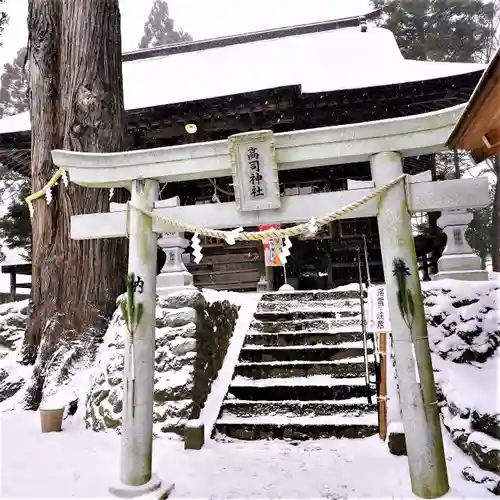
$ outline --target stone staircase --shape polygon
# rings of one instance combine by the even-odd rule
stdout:
[[[359,291],[349,289],[340,291],[297,292],[293,294],[275,293],[263,295],[245,339],[230,387],[215,426],[215,436],[249,440],[278,438],[299,440],[332,437],[364,437],[378,433],[378,419],[375,393],[366,387],[364,351]],[[368,353],[370,380],[375,381],[375,366],[371,336],[368,341]]]

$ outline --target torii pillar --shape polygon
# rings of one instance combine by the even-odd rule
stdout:
[[[110,204],[111,213],[124,217],[125,226],[111,234],[98,222],[109,214],[95,214],[95,220],[71,217],[71,237],[78,239],[83,238],[87,239],[129,236],[129,253],[128,274],[135,274],[134,300],[136,304],[142,303],[143,314],[132,335],[123,326],[124,340],[124,358],[123,403],[121,433],[120,478],[119,483],[110,487],[110,491],[114,496],[122,498],[140,498],[147,494],[149,498],[166,498],[173,489],[173,483],[164,481],[152,472],[154,375],[155,357],[155,332],[157,241],[157,233],[153,231],[153,219],[132,207],[127,208],[125,204]],[[152,211],[158,198],[159,182],[153,179],[134,179],[130,184],[132,204],[147,211]],[[82,221],[76,230],[77,221]]]
[[[396,367],[412,489],[413,493],[422,498],[436,498],[445,494],[449,488],[444,450],[428,336],[422,298],[418,266],[412,231],[410,211],[403,181],[383,195],[379,201],[377,217],[388,303],[391,322]],[[396,152],[382,152],[370,158],[372,177],[377,187],[381,186],[403,174],[402,156]]]
[[[132,336],[125,334],[124,345],[124,389],[121,434],[120,484],[111,487],[110,492],[117,497],[126,498],[136,498],[147,494],[157,498],[165,498],[173,488],[173,484],[164,482],[156,475],[152,473],[154,369],[155,363],[155,328],[157,235],[152,229],[152,218],[131,207],[129,214],[129,256],[128,273],[134,273],[138,283],[134,291],[135,303],[143,303],[143,314]],[[131,203],[148,211],[153,210],[154,202],[158,200],[159,184],[157,180],[132,180]]]

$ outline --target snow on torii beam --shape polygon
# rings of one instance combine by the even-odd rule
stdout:
[[[404,158],[443,151],[447,140],[465,105],[460,105],[435,112],[406,117],[354,124],[280,133],[274,135],[277,162],[279,170],[324,166],[366,161],[372,156],[382,151],[398,151]],[[135,151],[105,154],[72,152],[56,150],[52,152],[55,165],[68,169],[73,183],[88,187],[127,187],[134,179],[143,178],[157,179],[161,182],[171,182],[231,176],[231,171],[227,140]]]
[[[271,223],[284,223],[303,222],[308,220],[313,216],[318,218],[372,193],[372,188],[316,194],[282,197],[282,209],[257,212],[239,212],[235,202],[162,208],[162,201],[155,202],[153,213],[186,223],[208,228],[229,228],[241,226],[245,227],[256,226]],[[487,204],[489,198],[488,183],[486,177],[476,179],[463,179],[435,182],[422,182],[411,184],[411,207],[414,212],[428,212],[464,208],[479,208]],[[89,239],[127,236],[127,213],[123,210],[106,213],[73,216],[71,223],[71,239]],[[377,201],[373,200],[354,211],[346,214],[344,218],[376,217],[377,213]],[[163,232],[171,230],[159,221],[153,220],[153,232]]]

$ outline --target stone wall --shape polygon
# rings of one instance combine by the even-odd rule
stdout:
[[[225,301],[207,304],[201,314],[197,336],[197,355],[195,363],[194,384],[192,395],[193,401],[193,413],[191,418],[198,418],[209,393],[212,384],[222,366],[238,316],[238,307]]]
[[[197,419],[224,358],[238,315],[238,308],[227,301],[208,303],[201,292],[194,290],[181,292],[158,298],[156,310],[156,335],[154,413],[154,434],[171,433],[182,434],[186,420]],[[124,334],[125,330],[121,313],[118,309],[113,317],[101,348],[86,403],[86,425],[97,431],[113,428],[117,429],[121,426]]]
[[[472,458],[474,464],[465,467],[462,471],[463,476],[470,481],[482,484],[490,491],[496,495],[500,495],[500,413],[487,413],[471,408],[467,405],[458,405],[454,402],[447,399],[445,392],[438,387],[438,400],[440,401],[443,424],[450,434],[452,440],[461,450]],[[496,383],[494,380],[489,382]]]
[[[499,460],[500,437],[498,425],[500,414],[475,408],[474,399],[475,395],[460,387],[451,387],[446,384],[448,372],[455,378],[462,372],[456,372],[460,368],[469,368],[478,386],[472,388],[472,392],[481,393],[481,384],[492,384],[493,393],[496,375],[489,376],[484,369],[480,375],[481,365],[495,356],[500,342],[500,284],[494,281],[468,283],[452,280],[422,283],[424,305],[428,326],[430,347],[432,351],[438,397],[440,401],[442,419],[453,441],[466,453],[470,455],[477,466],[492,474],[483,474],[470,468],[463,474],[469,479],[474,476],[478,482],[483,482],[491,490],[500,493]],[[392,414],[388,416],[388,443],[390,451],[395,454],[406,454],[406,449],[402,419],[397,417],[400,410],[399,399],[395,390],[389,391],[395,371],[393,352],[388,341],[388,396],[392,398],[388,405],[392,410]],[[463,394],[458,403],[447,396],[453,392]],[[490,431],[485,431],[480,422],[494,422]],[[464,367],[454,365],[469,365]]]
[[[461,471],[467,480],[482,484],[494,494],[500,495],[500,415],[496,403],[498,396],[498,356],[497,349],[500,344],[500,283],[491,281],[481,283],[445,282],[441,285],[434,284],[424,291],[424,300],[429,327],[430,346],[435,355],[434,364],[437,393],[443,424],[449,433],[453,442],[471,458],[471,463]]]

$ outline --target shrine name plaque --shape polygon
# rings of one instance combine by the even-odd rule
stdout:
[[[228,138],[230,159],[235,193],[235,200],[239,211],[256,211],[272,209],[279,209],[281,205],[274,139],[273,132],[268,130],[233,135]]]

